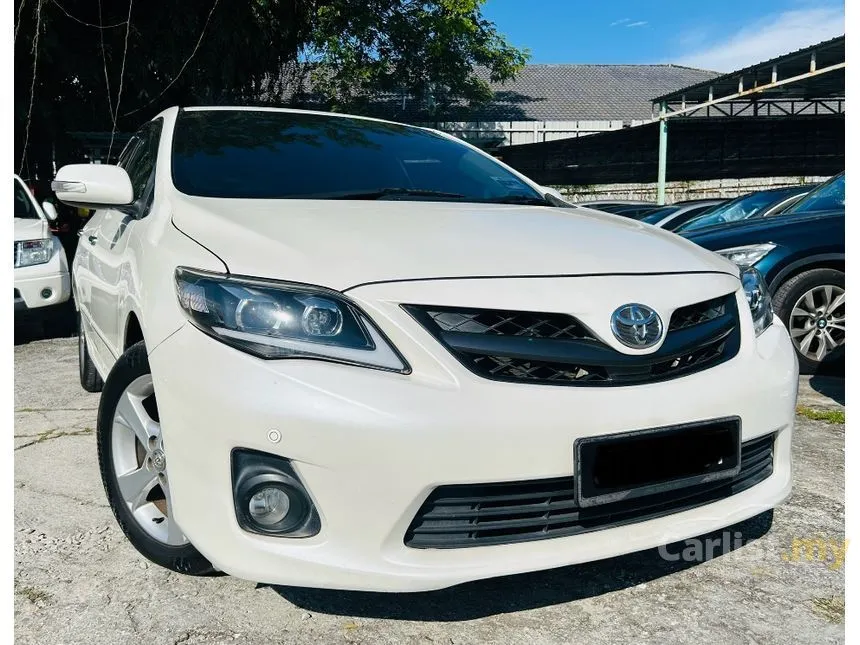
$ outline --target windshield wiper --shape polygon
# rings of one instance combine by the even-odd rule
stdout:
[[[379,200],[388,197],[410,196],[460,200],[466,197],[462,194],[430,190],[391,187],[373,190],[331,194],[320,198],[335,199]]]

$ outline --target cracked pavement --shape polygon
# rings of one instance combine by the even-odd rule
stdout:
[[[792,559],[792,539],[820,538],[837,543],[844,539],[844,425],[798,417],[794,445],[795,486],[791,499],[773,513],[772,525],[765,514],[728,530],[742,532],[745,544],[705,562],[665,561],[655,549],[590,564],[474,583],[431,593],[394,595],[271,587],[226,576],[192,578],[160,569],[137,554],[120,532],[107,504],[98,472],[94,433],[99,395],[85,393],[78,385],[76,341],[70,338],[37,341],[15,347],[15,638],[20,645],[145,643],[171,645],[334,643],[415,643],[428,644],[521,643],[548,645],[586,640],[592,643],[844,643],[844,569],[832,560]],[[804,405],[838,409],[845,400],[838,382],[811,380],[801,386]],[[670,552],[679,554],[684,546],[674,545]]]

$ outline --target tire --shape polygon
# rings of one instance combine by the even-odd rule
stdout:
[[[798,357],[800,372],[806,374],[837,372],[844,369],[845,329],[845,277],[844,272],[828,268],[818,268],[805,271],[792,277],[779,287],[773,297],[774,310],[789,331]]]
[[[149,364],[144,343],[139,342],[128,349],[119,359],[107,377],[99,406],[97,426],[97,442],[100,471],[108,501],[122,531],[138,552],[154,563],[173,571],[190,575],[210,575],[216,572],[209,561],[204,558],[184,536],[170,514],[169,485],[166,469],[166,453],[161,437],[160,426]]]
[[[78,311],[77,316],[78,346],[79,360],[79,372],[80,384],[85,391],[94,393],[101,392],[103,387],[103,381],[91,359],[88,349],[85,335],[83,331],[81,315]]]

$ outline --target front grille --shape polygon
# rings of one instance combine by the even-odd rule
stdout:
[[[422,505],[406,533],[404,541],[407,546],[415,548],[457,548],[514,543],[568,536],[630,524],[683,511],[720,500],[748,489],[772,475],[775,433],[742,443],[740,473],[733,478],[647,496],[579,509],[576,502],[573,476],[527,481],[485,484],[453,485],[437,487]]]
[[[679,308],[671,316],[663,345],[654,353],[643,355],[623,354],[605,344],[573,316],[562,314],[404,305],[406,309],[452,353],[469,370],[482,377],[499,381],[575,386],[609,386],[648,383],[674,378],[713,367],[734,357],[740,346],[740,328],[735,294],[727,295]]]
[[[564,384],[572,382],[607,382],[609,378],[606,369],[596,366],[580,366],[576,364],[514,359],[507,357],[487,355],[471,355],[473,371],[477,373],[482,373],[493,379],[510,381],[531,380],[539,382]]]
[[[672,315],[668,329],[669,332],[693,326],[716,319],[725,314],[725,297],[721,297],[679,308]]]
[[[425,313],[440,330],[448,332],[458,332],[504,336],[524,336],[534,338],[573,339],[594,339],[593,335],[576,319],[568,315],[561,314],[479,309],[462,309],[442,307],[426,308]]]

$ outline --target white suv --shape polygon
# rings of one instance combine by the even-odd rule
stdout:
[[[14,308],[16,316],[35,314],[41,317],[53,306],[66,302],[70,295],[70,279],[66,254],[58,238],[52,234],[49,228],[49,222],[57,218],[56,209],[48,202],[39,205],[30,191],[21,179],[14,175]]]
[[[144,556],[165,567],[192,574],[216,569],[254,581],[318,587],[394,591],[430,590],[472,580],[610,557],[694,536],[762,513],[784,500],[791,489],[790,453],[798,364],[786,330],[774,315],[761,277],[672,234],[630,220],[569,205],[474,147],[431,130],[351,116],[264,108],[171,108],[134,134],[116,166],[66,166],[53,184],[61,201],[98,209],[84,230],[72,271],[80,319],[81,382],[90,391],[102,390],[97,433],[101,471],[110,505],[128,538]]]

